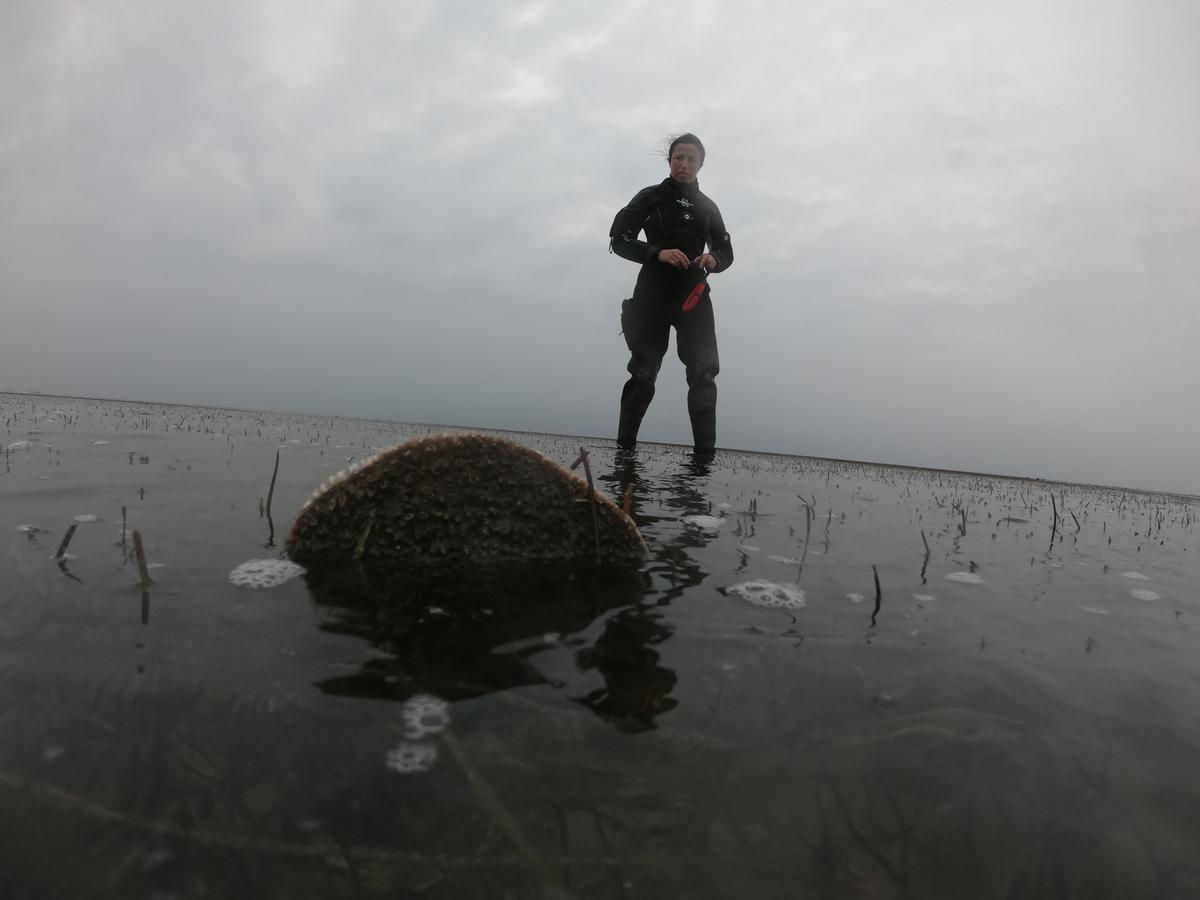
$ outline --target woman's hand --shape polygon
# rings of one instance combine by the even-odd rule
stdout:
[[[696,257],[691,263],[711,272],[716,268],[717,262],[714,256],[708,253],[704,253]]]
[[[687,269],[692,263],[683,252],[677,249],[664,249],[658,253],[657,257],[659,261],[665,264],[673,266],[679,269]]]

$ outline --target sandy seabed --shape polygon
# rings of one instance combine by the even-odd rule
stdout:
[[[648,445],[628,457],[604,441],[525,434],[508,435],[566,466],[587,445],[598,490],[616,499],[628,492],[651,554],[641,570],[497,573],[487,584],[452,570],[435,579],[377,570],[287,577],[278,564],[286,526],[322,480],[390,443],[430,431],[423,426],[217,409],[0,394],[0,897],[351,897],[1200,897],[1200,783],[1193,776],[1200,753],[1199,534],[1196,498],[789,457],[721,452],[705,465],[680,448]],[[133,531],[143,539],[151,583],[140,584]]]

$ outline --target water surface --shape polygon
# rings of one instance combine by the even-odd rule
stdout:
[[[528,572],[482,584],[453,571],[432,582],[398,572],[299,578],[262,590],[231,584],[230,573],[247,561],[278,559],[287,525],[319,482],[375,450],[430,429],[383,422],[0,394],[0,896],[261,897],[1184,897],[1200,895],[1200,785],[1193,776],[1200,757],[1196,499],[1088,487],[754,454],[721,453],[705,466],[679,448],[646,445],[631,457],[600,441],[526,434],[510,436],[567,466],[587,445],[598,489],[617,499],[628,490],[652,555],[640,572]],[[140,586],[132,530],[143,536],[152,584]],[[265,514],[277,452],[280,469]]]

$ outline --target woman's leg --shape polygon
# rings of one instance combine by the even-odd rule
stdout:
[[[716,439],[716,412],[717,390],[715,379],[720,371],[715,332],[715,322],[710,295],[706,290],[697,306],[689,312],[681,312],[676,316],[677,348],[679,357],[685,366],[688,386],[688,409],[692,425],[695,450],[712,452]]]
[[[617,442],[621,447],[630,448],[635,446],[638,432],[642,419],[655,393],[655,382],[668,345],[670,324],[657,300],[636,299],[625,301],[622,313],[623,331],[631,354],[627,367],[630,376],[622,390]]]

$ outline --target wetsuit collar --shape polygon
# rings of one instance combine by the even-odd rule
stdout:
[[[696,197],[699,193],[699,186],[698,181],[687,184],[680,183],[669,177],[664,180],[663,185],[675,193],[681,194],[688,197]]]

